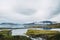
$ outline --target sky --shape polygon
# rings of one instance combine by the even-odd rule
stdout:
[[[60,19],[60,0],[0,0],[0,23],[5,22],[19,23],[33,22],[45,20],[56,21],[56,22],[60,22],[59,19],[60,21],[59,17]]]

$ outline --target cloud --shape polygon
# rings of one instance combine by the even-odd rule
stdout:
[[[54,16],[53,18],[47,20],[53,21],[57,21],[55,22],[60,23],[60,18],[59,20],[60,16],[60,12],[59,15]]]
[[[60,14],[60,1],[58,0],[0,0],[0,16],[2,21],[8,20],[10,22],[14,22],[21,23],[28,22],[37,21],[51,19],[52,21],[52,17],[54,17],[59,14]],[[56,20],[58,20],[57,18]]]
[[[22,8],[18,7],[20,8],[15,9],[16,13],[18,13],[26,15],[31,15],[35,13],[36,11],[36,10],[28,8]]]

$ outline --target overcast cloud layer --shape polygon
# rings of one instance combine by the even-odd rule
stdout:
[[[0,0],[0,22],[9,22],[20,23],[31,22],[35,21],[48,20],[60,22],[59,19],[60,21],[59,17],[60,19],[60,0]]]

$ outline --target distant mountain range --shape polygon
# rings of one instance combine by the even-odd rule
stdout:
[[[37,22],[25,23],[22,25],[29,25],[40,24],[45,24],[43,23],[49,24],[47,23],[52,24],[57,22],[49,21],[39,21],[41,22]],[[21,24],[13,23],[0,23],[0,25],[19,25]]]
[[[49,21],[41,21],[39,22],[38,22],[26,23],[23,25],[29,25],[40,24],[55,24],[57,22]]]
[[[29,28],[32,27],[30,28],[35,27],[35,28],[37,27],[35,26],[40,27],[44,26],[48,24],[48,25],[52,24],[56,24],[56,22],[48,21],[42,21],[38,22],[35,22],[22,24],[10,23],[0,23],[0,27],[4,27],[9,28],[7,27],[14,28],[23,28],[21,27],[27,28]]]
[[[12,23],[1,23],[0,25],[18,25],[20,24]]]
[[[59,24],[53,21],[39,21],[41,22],[36,22],[28,23],[22,24],[27,28],[46,28],[44,27],[51,28],[47,26],[50,25],[51,27],[52,28],[51,24],[52,25],[56,24],[54,25]]]

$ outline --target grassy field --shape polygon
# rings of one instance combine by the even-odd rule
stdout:
[[[56,31],[48,30],[34,30],[30,29],[32,30],[29,29],[26,33],[26,35],[27,35],[34,38],[38,37],[45,38],[47,40],[60,40],[60,32]]]

